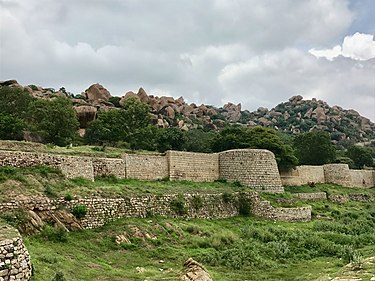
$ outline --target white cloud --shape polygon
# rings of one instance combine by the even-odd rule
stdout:
[[[310,49],[309,52],[318,58],[322,57],[326,58],[331,61],[341,55],[345,57],[350,58],[357,60],[367,60],[375,57],[375,45],[374,36],[369,34],[363,34],[358,32],[351,36],[347,36],[344,38],[342,46],[338,45],[330,49],[323,49],[319,50],[315,49]]]

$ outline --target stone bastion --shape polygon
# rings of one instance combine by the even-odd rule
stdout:
[[[7,225],[0,224],[0,281],[11,281],[9,280],[20,281],[29,280],[31,276],[32,272],[32,267],[29,254],[26,248],[18,231],[15,229]]]

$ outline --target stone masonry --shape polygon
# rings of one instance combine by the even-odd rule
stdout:
[[[296,221],[306,221],[311,219],[311,207],[291,208],[274,208],[268,201],[264,201],[258,196],[256,192],[247,192],[245,193],[235,193],[223,195],[222,193],[199,194],[189,193],[181,194],[149,195],[115,198],[84,198],[68,201],[62,199],[52,199],[37,197],[30,197],[20,200],[4,203],[0,203],[0,212],[10,212],[19,209],[28,210],[36,212],[51,212],[51,217],[53,217],[55,211],[63,209],[71,210],[78,205],[84,205],[87,209],[87,213],[80,221],[82,228],[95,228],[103,225],[112,220],[129,217],[144,217],[156,215],[168,217],[202,218],[207,219],[232,217],[239,215],[239,197],[248,202],[251,207],[251,213],[261,217],[275,220]]]
[[[32,272],[32,268],[29,254],[24,244],[20,235],[17,230],[9,226],[0,224],[0,281],[27,281],[30,279]]]
[[[274,192],[283,192],[283,187],[282,187],[279,173],[276,161],[273,153],[267,150],[251,149],[236,149],[219,153],[219,170],[220,178],[226,179],[232,181],[238,181],[243,185],[251,187],[259,191]]]

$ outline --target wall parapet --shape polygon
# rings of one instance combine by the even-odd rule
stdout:
[[[29,254],[26,248],[18,231],[12,227],[5,225],[0,225],[0,281],[8,281],[12,280],[27,281],[31,278],[32,272],[32,267]]]

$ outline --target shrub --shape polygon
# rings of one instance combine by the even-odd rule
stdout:
[[[41,237],[46,240],[54,242],[67,242],[68,240],[68,235],[67,231],[63,228],[62,227],[58,227],[56,228],[49,225],[46,225],[42,230],[40,234]]]
[[[66,280],[63,273],[61,272],[57,272],[52,280],[53,281],[66,281]]]
[[[87,207],[84,205],[76,205],[72,210],[72,214],[78,219],[84,218],[87,213]]]
[[[222,198],[223,202],[227,204],[231,202],[232,200],[232,196],[233,198],[232,194],[228,193],[229,192],[225,192],[222,194]]]
[[[203,201],[201,197],[197,195],[194,195],[191,200],[191,206],[196,210],[197,210],[203,207]]]
[[[251,205],[248,199],[242,194],[241,194],[238,199],[238,211],[240,215],[245,216],[249,216],[251,213]]]
[[[178,195],[177,197],[170,202],[170,208],[177,214],[181,216],[186,214],[187,212],[185,205],[185,199],[182,195]]]
[[[72,201],[74,198],[72,194],[69,193],[65,195],[64,198],[65,201]]]

